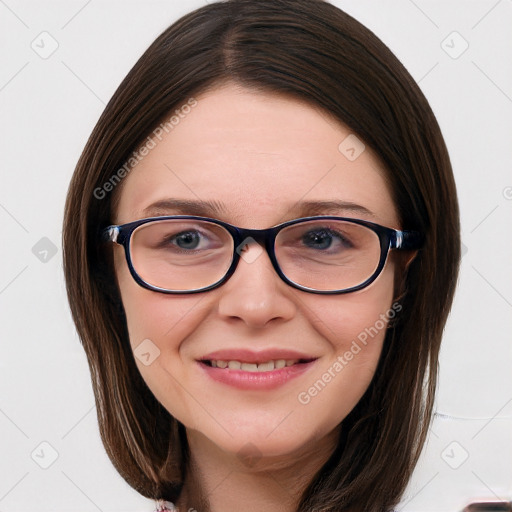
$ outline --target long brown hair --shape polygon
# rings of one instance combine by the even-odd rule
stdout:
[[[370,30],[336,7],[322,0],[230,0],[209,4],[182,17],[162,33],[144,53],[117,89],[96,125],[77,164],[68,192],[63,233],[64,270],[72,315],[89,362],[102,441],[113,464],[128,483],[146,497],[177,501],[188,461],[188,448],[184,427],[164,409],[145,384],[135,364],[129,341],[124,313],[112,263],[111,248],[101,245],[99,231],[112,221],[114,193],[105,193],[107,184],[164,117],[196,95],[231,81],[257,91],[286,94],[320,108],[346,125],[375,152],[383,164],[403,228],[424,232],[426,242],[404,276],[402,307],[399,320],[388,329],[377,371],[363,398],[343,421],[338,447],[304,492],[297,511],[385,511],[399,502],[416,464],[429,429],[437,380],[439,345],[455,291],[460,257],[460,236],[458,204],[450,160],[436,119],[420,89],[396,57]]]

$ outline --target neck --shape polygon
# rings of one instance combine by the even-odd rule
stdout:
[[[247,453],[243,450],[237,454],[223,450],[197,431],[187,430],[187,435],[190,451],[190,460],[181,494],[177,503],[179,512],[222,512],[229,510],[239,510],[243,507],[244,512],[295,512],[303,492],[316,474],[329,458],[336,446],[339,436],[339,427],[321,439],[312,441],[292,454],[276,456],[264,456],[254,447],[255,454]],[[252,445],[246,445],[249,453]]]

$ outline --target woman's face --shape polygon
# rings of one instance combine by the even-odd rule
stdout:
[[[216,289],[191,295],[170,295],[144,289],[135,282],[129,272],[122,247],[115,245],[115,265],[132,347],[137,356],[139,344],[151,356],[134,357],[141,374],[160,403],[188,429],[227,452],[242,453],[249,445],[261,456],[282,456],[297,452],[331,434],[362,397],[374,374],[380,355],[393,300],[394,266],[391,257],[376,282],[361,291],[339,295],[318,295],[295,289],[280,280],[265,252],[256,244],[248,246],[232,278]],[[364,219],[399,229],[397,213],[385,182],[382,165],[367,146],[361,154],[340,151],[339,146],[351,131],[310,106],[290,98],[259,93],[229,85],[196,97],[197,103],[170,132],[153,138],[156,144],[124,180],[114,221],[120,224],[151,216],[182,214],[210,216],[244,228],[266,228],[304,215],[300,205],[306,201],[341,201],[360,206],[346,209],[316,211],[313,215],[334,215]],[[214,372],[199,361],[218,351],[241,351],[245,353],[221,355],[224,359],[241,360],[314,359],[304,370],[274,386],[256,385],[246,389],[211,377]],[[212,201],[221,206],[218,212],[182,211],[151,205],[169,199]],[[242,370],[216,369],[216,373]]]

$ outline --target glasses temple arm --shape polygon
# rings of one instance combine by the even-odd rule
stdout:
[[[419,232],[415,231],[405,231],[395,230],[395,238],[393,241],[393,248],[401,250],[411,250],[418,249],[422,246],[424,239],[423,235]]]
[[[106,241],[116,242],[118,241],[118,237],[120,230],[118,226],[109,226],[103,230],[101,235],[103,240]]]

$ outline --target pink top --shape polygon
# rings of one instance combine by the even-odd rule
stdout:
[[[156,507],[155,512],[163,512],[167,511],[172,512],[176,512],[177,510],[174,504],[171,502],[163,500],[157,500],[156,504],[157,508]]]

